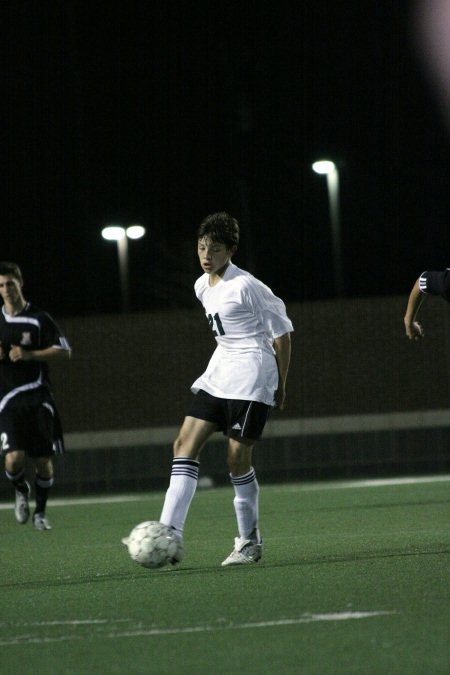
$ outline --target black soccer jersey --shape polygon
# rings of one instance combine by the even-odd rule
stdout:
[[[450,268],[448,268],[444,271],[427,271],[423,272],[419,279],[419,287],[422,292],[435,295],[439,295],[449,302],[450,302]]]
[[[50,386],[47,363],[42,361],[25,361],[11,362],[9,358],[9,352],[12,345],[19,346],[26,350],[39,350],[54,347],[66,350],[70,348],[68,341],[50,315],[27,302],[26,306],[20,314],[13,316],[7,315],[4,305],[0,312],[0,341],[6,357],[0,361],[0,412],[19,394],[23,394],[27,392],[42,393],[43,399],[50,395]]]

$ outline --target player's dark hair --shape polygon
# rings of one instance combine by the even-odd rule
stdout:
[[[4,262],[0,262],[0,275],[5,276],[7,275],[12,276],[17,279],[21,283],[23,283],[23,279],[21,271],[19,267],[16,263],[12,262],[2,261]]]
[[[239,244],[240,228],[237,220],[225,212],[218,212],[207,216],[200,225],[197,231],[198,240],[206,237],[215,242],[225,244],[228,249]]]

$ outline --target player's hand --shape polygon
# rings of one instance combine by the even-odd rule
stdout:
[[[19,346],[12,345],[9,353],[9,357],[12,362],[25,361],[30,361],[32,357],[30,352],[26,350]]]
[[[410,323],[405,323],[405,328],[407,337],[411,340],[418,340],[424,337],[424,331],[422,326],[418,321],[414,321]]]

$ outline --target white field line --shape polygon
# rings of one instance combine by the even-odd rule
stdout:
[[[416,484],[446,482],[450,482],[450,475],[437,475],[435,476],[424,476],[396,478],[376,479],[364,479],[348,481],[334,481],[328,482],[284,484],[277,486],[271,486],[273,489],[281,491],[312,491],[338,489],[346,489],[370,487],[391,486],[409,485]],[[144,494],[109,496],[64,498],[51,500],[51,506],[70,506],[135,502],[144,500],[147,501],[152,499],[161,500],[161,490],[156,493],[149,492]],[[12,502],[0,503],[0,510],[8,510],[13,508],[13,503]]]
[[[63,620],[40,621],[32,622],[0,622],[0,628],[15,626],[22,627],[39,626],[64,626],[71,625],[69,626],[88,625],[102,625],[114,623],[127,623],[131,621],[131,619],[126,618],[124,619],[85,619]]]
[[[336,481],[319,483],[301,484],[297,485],[291,484],[279,487],[280,490],[301,491],[329,490],[334,489],[346,489],[372,487],[412,485],[416,484],[450,482],[450,475],[444,475],[403,477],[379,479],[362,479],[347,481]]]
[[[133,495],[111,496],[104,496],[81,498],[64,498],[51,500],[51,506],[75,506],[82,505],[103,504],[118,503],[135,502],[149,499],[153,496],[150,492],[148,495]],[[0,503],[0,510],[12,509],[14,505],[11,501],[7,503]],[[155,498],[161,499],[161,495],[155,495]]]
[[[370,487],[391,486],[407,485],[429,483],[450,482],[450,475],[437,475],[435,476],[426,476],[395,478],[377,479],[364,479],[348,481],[341,481],[323,482],[300,484],[285,484],[278,486],[270,486],[277,491],[310,491],[340,489],[346,489]],[[119,503],[136,502],[144,500],[147,501],[152,499],[161,500],[160,490],[158,493],[147,493],[143,494],[108,496],[63,498],[51,500],[51,506],[70,506]],[[0,503],[0,510],[8,510],[13,508],[13,502],[8,502],[4,503]]]
[[[95,637],[102,639],[114,639],[132,637],[149,637],[153,636],[208,633],[229,630],[242,630],[277,627],[324,622],[330,622],[356,620],[398,614],[394,611],[360,611],[358,612],[342,612],[318,614],[304,614],[298,618],[229,624],[223,623],[216,625],[202,625],[182,627],[154,628],[139,627],[137,630],[117,631],[106,633],[101,631],[96,634],[90,632],[85,635],[64,635],[54,636],[20,635],[0,639],[0,647],[21,644],[39,644],[55,642],[91,639]],[[96,620],[77,620],[70,622],[50,622],[49,625],[60,625],[99,624]],[[20,624],[25,627],[33,624]],[[106,625],[113,622],[105,621]]]
[[[278,491],[309,491],[339,489],[346,489],[370,487],[391,486],[407,485],[427,483],[450,482],[450,475],[446,475],[424,476],[396,478],[376,479],[364,479],[348,481],[334,481],[328,482],[284,484],[277,486],[267,486]],[[70,506],[119,503],[146,501],[153,499],[160,500],[162,490],[155,493],[150,492],[143,494],[109,496],[64,498],[51,500],[51,506]],[[0,510],[6,510],[14,508],[12,502],[0,503]]]

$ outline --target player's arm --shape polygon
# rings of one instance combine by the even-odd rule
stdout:
[[[71,348],[63,348],[52,346],[44,349],[34,350],[27,350],[20,346],[12,345],[9,353],[9,357],[12,362],[25,361],[59,361],[71,359]]]
[[[275,394],[275,400],[279,408],[283,410],[286,394],[286,381],[290,362],[291,352],[291,337],[289,332],[283,335],[274,339],[273,345],[279,373],[279,379],[278,388]]]
[[[416,340],[423,337],[424,333],[422,326],[417,320],[417,315],[425,296],[420,289],[420,276],[416,281],[410,293],[406,311],[404,318],[405,331],[408,338]]]

